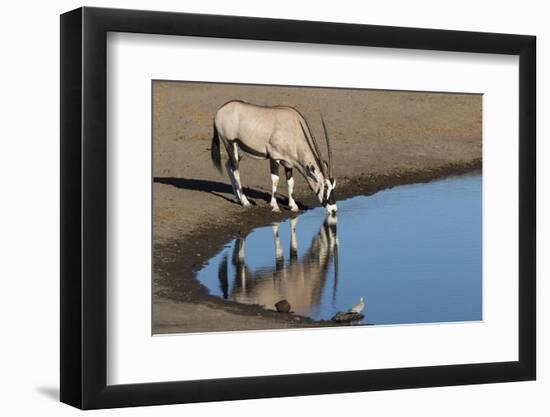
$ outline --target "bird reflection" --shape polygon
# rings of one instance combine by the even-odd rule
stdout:
[[[218,271],[219,282],[223,297],[241,303],[262,305],[270,309],[274,309],[274,304],[283,299],[288,301],[293,312],[304,315],[309,315],[313,308],[319,304],[327,281],[331,263],[335,264],[332,289],[332,299],[335,300],[338,282],[338,242],[336,230],[336,218],[328,216],[323,222],[318,232],[312,239],[308,249],[302,257],[298,257],[298,240],[296,231],[298,219],[294,218],[289,221],[290,229],[290,246],[287,259],[285,262],[284,249],[279,237],[279,223],[273,223],[272,229],[274,248],[274,264],[265,266],[258,270],[253,270],[247,266],[245,255],[245,248],[246,236],[239,236],[235,241],[231,257],[232,268],[234,276],[232,280],[228,279],[229,272],[228,255],[223,258]],[[232,288],[229,288],[229,282],[232,282]]]

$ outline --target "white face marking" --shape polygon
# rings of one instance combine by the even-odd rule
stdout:
[[[335,216],[327,216],[327,223],[329,226],[333,226],[337,224],[337,217]]]
[[[332,214],[336,214],[337,210],[337,208],[336,204],[327,204],[325,208],[326,208],[327,213]]]
[[[333,187],[329,180],[327,180],[329,179],[325,180],[325,187],[327,191],[327,199],[329,198],[333,190]]]
[[[329,200],[330,196],[331,196],[335,187],[334,186],[330,181],[331,180],[325,179],[324,189],[322,190],[323,194],[326,189],[326,199]],[[328,203],[325,207],[327,213],[333,215],[335,215],[337,211],[337,207],[335,203],[333,204]],[[321,199],[324,197],[322,193],[321,195]]]

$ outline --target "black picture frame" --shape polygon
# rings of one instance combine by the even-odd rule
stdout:
[[[86,409],[290,396],[533,380],[536,376],[536,38],[532,36],[333,23],[147,11],[93,8],[84,7],[61,15],[61,223],[61,401],[79,408]],[[106,382],[107,350],[106,336],[107,322],[106,248],[107,240],[107,182],[106,41],[108,32],[121,32],[327,44],[518,55],[519,62],[519,361],[506,362],[284,375],[120,385],[107,386]]]

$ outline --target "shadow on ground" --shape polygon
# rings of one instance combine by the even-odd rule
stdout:
[[[209,180],[169,177],[155,177],[153,182],[173,186],[177,188],[199,191],[203,191],[224,199],[234,204],[239,204],[234,197],[228,197],[222,194],[234,195],[231,185],[221,182]],[[270,193],[248,187],[244,187],[243,190],[245,195],[250,198],[262,200],[269,204],[271,197]],[[277,199],[280,204],[288,205],[288,198],[278,196]],[[298,202],[297,203],[300,209],[308,209],[309,207]],[[256,204],[252,200],[251,204]]]

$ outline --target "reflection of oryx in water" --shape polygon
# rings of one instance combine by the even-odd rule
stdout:
[[[217,169],[221,171],[220,139],[229,155],[226,167],[237,200],[245,207],[251,205],[243,192],[239,171],[239,163],[243,155],[258,159],[269,159],[272,183],[271,207],[274,212],[280,211],[275,196],[279,179],[279,164],[284,166],[288,187],[289,206],[292,211],[298,211],[298,207],[293,198],[293,189],[294,185],[293,172],[294,168],[303,175],[307,182],[329,214],[335,215],[337,209],[334,194],[335,182],[330,141],[324,121],[322,119],[328,154],[328,162],[322,159],[319,147],[303,116],[294,108],[282,106],[268,107],[255,105],[239,101],[230,101],[219,109],[214,118],[214,130],[211,147],[211,158]]]
[[[298,243],[296,235],[296,218],[290,220],[290,229],[291,233],[289,259],[285,262],[282,245],[279,238],[279,224],[272,225],[275,248],[275,265],[270,269],[263,268],[259,271],[253,271],[247,266],[245,258],[245,237],[239,237],[235,242],[233,250],[232,261],[235,271],[235,276],[231,290],[228,281],[228,255],[221,262],[218,275],[224,298],[243,303],[264,305],[271,310],[279,300],[285,299],[289,302],[293,311],[299,314],[308,315],[313,307],[319,304],[326,283],[331,261],[334,260],[334,270],[333,297],[335,297],[338,275],[338,244],[336,232],[336,222],[334,217],[328,215],[316,236],[312,240],[309,249],[302,257],[298,258]]]

